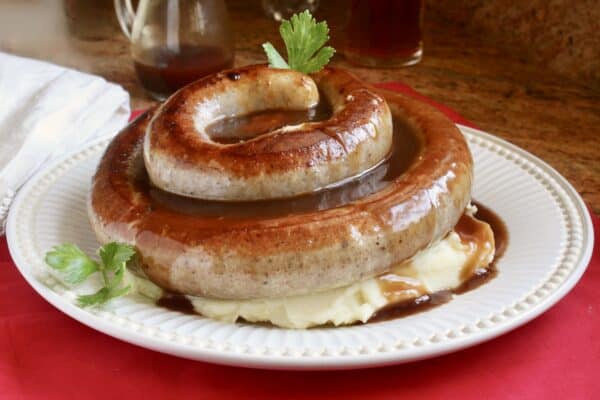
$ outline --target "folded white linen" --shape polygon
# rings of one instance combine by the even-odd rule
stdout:
[[[89,141],[104,135],[116,134],[127,122],[130,114],[129,95],[123,88],[115,84],[109,83],[100,77],[68,69],[44,62],[15,56],[0,52],[0,236],[4,230],[4,225],[10,204],[17,191],[33,173],[43,165]]]

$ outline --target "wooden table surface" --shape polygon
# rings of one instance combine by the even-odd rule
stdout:
[[[396,69],[369,69],[352,66],[337,54],[332,64],[348,68],[367,81],[376,82],[398,80],[410,85],[421,93],[453,108],[482,129],[508,140],[545,160],[569,180],[595,212],[600,214],[600,94],[548,71],[543,67],[526,64],[518,54],[507,55],[484,43],[480,38],[464,34],[459,28],[443,25],[426,18],[425,29],[425,54],[422,62],[413,67]],[[125,87],[131,94],[133,108],[145,108],[153,103],[136,80],[126,38],[121,34],[112,11],[112,1],[99,1],[90,6],[90,2],[24,2],[17,0],[4,0],[0,6],[0,50],[50,61],[100,75]],[[236,38],[236,65],[264,62],[265,58],[260,44],[268,40],[278,45],[278,24],[264,16],[258,1],[227,1]],[[343,2],[325,1],[316,16],[330,21],[334,44],[339,39],[343,20]]]

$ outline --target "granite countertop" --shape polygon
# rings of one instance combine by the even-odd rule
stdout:
[[[521,57],[507,53],[489,45],[479,37],[447,24],[426,18],[425,35],[425,54],[421,63],[412,67],[397,69],[370,69],[351,66],[340,54],[335,57],[333,65],[349,68],[359,76],[371,82],[402,81],[423,94],[454,109],[482,129],[510,141],[548,162],[571,182],[595,212],[600,214],[600,93],[540,67],[524,62]],[[120,32],[112,11],[112,1],[99,1],[97,8],[91,11],[75,2],[64,1],[63,8],[54,5],[8,0],[3,3],[0,18],[0,50],[47,60],[100,75],[125,87],[131,94],[133,108],[144,108],[153,104],[136,80],[127,40]],[[260,44],[268,40],[278,45],[278,24],[263,15],[259,2],[227,1],[236,39],[235,65],[241,65],[266,61]],[[336,3],[323,2],[318,16],[330,20],[334,44],[343,16]]]

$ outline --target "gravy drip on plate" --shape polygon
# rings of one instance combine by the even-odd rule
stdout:
[[[194,309],[193,305],[189,299],[183,295],[176,294],[170,293],[164,293],[156,302],[157,305],[168,309],[181,312],[187,314],[197,314]]]
[[[402,317],[425,311],[450,301],[454,294],[461,294],[475,289],[497,276],[498,271],[495,265],[504,253],[509,240],[508,231],[505,224],[499,216],[490,209],[477,202],[473,201],[478,210],[475,216],[478,220],[485,222],[491,227],[494,237],[495,252],[493,261],[487,268],[469,272],[470,278],[465,281],[457,288],[453,290],[447,290],[425,295],[403,302],[382,309],[367,322],[378,322]],[[474,229],[473,218],[463,215],[455,228],[463,243],[481,241],[482,237],[478,234],[479,230]],[[404,289],[398,281],[395,288],[390,287],[388,291],[416,290],[420,289],[407,284]],[[468,267],[462,270],[466,275]],[[472,259],[477,257],[476,253]]]

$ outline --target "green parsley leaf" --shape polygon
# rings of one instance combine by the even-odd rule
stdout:
[[[82,295],[78,296],[77,300],[79,305],[83,307],[101,305],[114,298],[119,297],[125,294],[130,290],[131,286],[128,286],[120,288],[110,289],[108,287],[104,287],[97,291],[96,293],[88,295]]]
[[[97,262],[91,259],[74,244],[62,244],[64,245],[55,246],[52,251],[48,252],[45,257],[46,263],[53,268],[60,271],[64,274],[64,280],[71,284],[76,284],[82,282],[95,272],[99,270],[99,266]]]
[[[102,304],[106,302],[108,299],[109,288],[103,287],[94,294],[86,295],[82,295],[78,296],[77,301],[80,306],[84,307]]]
[[[329,61],[335,52],[333,48],[329,46],[322,47],[329,39],[329,29],[325,21],[317,23],[314,18],[308,10],[301,13],[293,15],[289,21],[284,20],[280,27],[280,32],[286,47],[288,59],[287,64],[271,43],[267,42],[262,45],[267,55],[269,62],[269,66],[275,68],[290,68],[305,73],[312,73],[321,70]]]
[[[125,269],[125,265],[123,265],[123,268],[120,268],[116,270],[112,276],[106,283],[106,288],[107,286],[110,290],[117,289],[123,280]]]
[[[81,307],[100,305],[111,299],[124,295],[130,290],[130,286],[122,286],[126,265],[135,255],[135,249],[129,245],[115,242],[111,242],[101,247],[98,252],[101,259],[101,263],[92,260],[76,246],[72,244],[64,244],[56,247],[46,254],[45,260],[48,265],[64,273],[65,281],[73,284],[80,283],[96,272],[100,271],[103,285],[96,293],[78,296],[78,303]]]
[[[267,42],[262,45],[265,52],[269,60],[269,67],[273,68],[284,69],[291,69],[287,63],[279,53],[270,42]]]
[[[327,46],[320,49],[315,56],[307,61],[306,62],[303,67],[305,73],[310,73],[320,71],[329,61],[335,52],[335,50],[331,47]]]
[[[99,255],[106,269],[111,270],[116,270],[129,260],[136,253],[132,246],[120,244],[116,242],[112,242],[102,246],[99,250]]]
[[[109,300],[127,294],[131,288],[130,284],[128,286],[117,288],[110,290],[108,296],[107,300]]]

